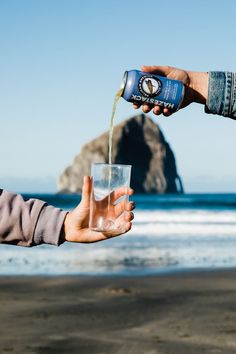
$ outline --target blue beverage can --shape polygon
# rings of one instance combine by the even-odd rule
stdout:
[[[182,81],[170,79],[162,76],[159,76],[136,70],[125,71],[124,75],[121,89],[123,89],[122,96],[126,101],[141,104],[147,103],[153,106],[158,105],[169,109],[173,112],[179,109],[183,100],[185,90],[184,85]]]

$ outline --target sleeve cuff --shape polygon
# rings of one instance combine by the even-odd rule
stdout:
[[[33,241],[35,245],[43,244],[44,243],[53,245],[58,246],[63,242],[61,239],[61,234],[64,223],[65,218],[68,212],[62,210],[46,204],[40,213],[38,221],[35,230],[34,234]]]
[[[232,115],[233,94],[234,88],[234,74],[230,72],[209,72],[209,79],[208,98],[205,107],[205,112],[208,113],[220,115],[225,117],[229,117],[235,119]]]

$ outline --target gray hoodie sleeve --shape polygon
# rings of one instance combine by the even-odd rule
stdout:
[[[65,218],[67,212],[60,209],[48,205],[43,201],[36,199],[30,199],[25,201],[21,195],[8,192],[0,189],[0,243],[5,243],[23,246],[32,246],[44,243],[55,245],[59,245],[61,242],[60,238]]]

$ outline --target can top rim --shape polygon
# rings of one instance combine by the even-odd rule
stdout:
[[[121,85],[120,90],[122,90],[121,97],[123,95],[127,81],[128,76],[128,72],[126,71],[125,70],[123,77]]]

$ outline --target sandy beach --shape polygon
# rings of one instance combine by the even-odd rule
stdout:
[[[236,353],[236,270],[140,277],[1,277],[0,286],[0,300],[1,306],[0,319],[0,353],[49,354],[53,353],[78,354],[122,353],[142,354],[211,353]]]

